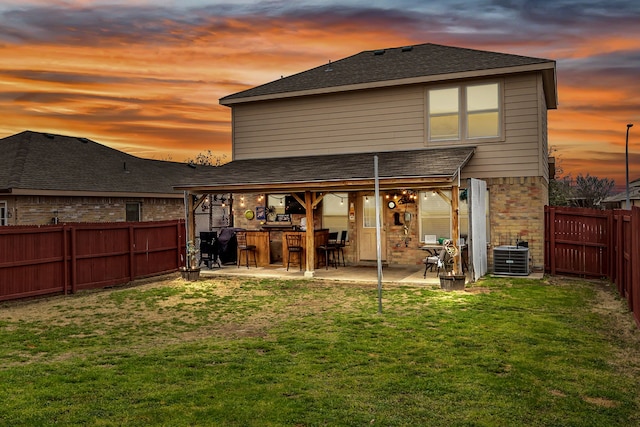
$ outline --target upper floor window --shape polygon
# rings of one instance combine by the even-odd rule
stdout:
[[[501,133],[500,96],[500,87],[498,83],[491,83],[487,84],[471,84],[458,87],[440,88],[428,90],[428,109],[429,141],[455,140],[485,138],[498,138]]]
[[[0,201],[0,226],[3,226],[8,225],[7,214],[8,216],[7,202],[5,201]]]

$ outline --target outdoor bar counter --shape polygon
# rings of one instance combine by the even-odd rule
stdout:
[[[306,232],[294,230],[292,225],[282,226],[267,226],[260,230],[246,230],[247,238],[247,244],[256,246],[256,257],[258,266],[267,266],[276,263],[281,263],[285,268],[287,263],[288,253],[286,242],[286,236],[293,234],[301,235],[301,245],[303,246],[302,263],[304,269],[306,253],[304,249],[306,242]],[[315,231],[315,247],[328,243],[329,229],[319,229]],[[295,262],[297,267],[297,258],[294,258]],[[250,266],[253,261],[250,257]]]

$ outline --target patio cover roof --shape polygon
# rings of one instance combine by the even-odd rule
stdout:
[[[304,191],[352,191],[372,189],[374,185],[374,156],[378,155],[378,170],[380,189],[386,189],[451,185],[458,176],[459,172],[473,156],[476,147],[437,148],[399,151],[323,155],[237,160],[198,174],[199,181],[177,185],[176,189],[196,193]]]

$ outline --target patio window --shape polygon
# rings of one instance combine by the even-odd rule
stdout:
[[[348,229],[348,193],[330,193],[325,195],[322,201],[322,222],[323,228],[328,228],[332,232],[338,232]]]
[[[268,214],[267,219],[270,221],[274,221],[277,215],[285,214],[286,205],[285,207],[286,199],[287,194],[267,194],[267,208]]]
[[[452,223],[451,212],[451,207],[448,201],[437,192],[428,191],[419,193],[420,236],[420,240],[424,241],[424,235],[434,235],[438,238],[451,238],[451,232]],[[468,205],[466,200],[459,200],[459,217],[460,235],[468,235]],[[441,193],[450,200],[451,194],[451,190],[445,190]]]
[[[419,193],[420,241],[423,242],[426,235],[435,235],[437,239],[442,237],[447,238],[451,237],[452,218],[451,217],[451,207],[449,203],[436,192],[430,191]],[[468,200],[459,200],[459,225],[461,237],[468,236],[469,230],[469,211]],[[486,235],[487,241],[490,241],[489,191],[487,188],[486,199]],[[449,200],[451,196],[451,190],[441,191]],[[465,191],[461,188],[461,192]]]

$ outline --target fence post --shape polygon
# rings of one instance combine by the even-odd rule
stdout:
[[[70,227],[71,235],[70,247],[71,267],[71,293],[76,293],[77,289],[77,237],[76,229],[75,225]]]
[[[629,261],[631,265],[631,282],[628,287],[629,293],[630,308],[632,311],[637,325],[640,326],[640,290],[638,289],[640,286],[640,267],[638,264],[640,261],[640,251],[638,250],[640,243],[640,208],[635,206],[631,210],[631,244],[629,257]]]
[[[548,218],[549,224],[549,254],[551,275],[556,275],[556,269],[555,254],[556,250],[555,245],[556,245],[555,240],[555,207],[549,207],[549,214]]]
[[[69,280],[69,258],[68,235],[68,227],[65,225],[63,225],[62,230],[62,258],[63,256],[62,265],[63,273],[62,271],[63,292],[64,296],[68,294]]]
[[[129,224],[128,230],[129,240],[129,281],[133,281],[135,277],[134,269],[135,267],[135,241],[134,237],[135,231],[133,225]]]

